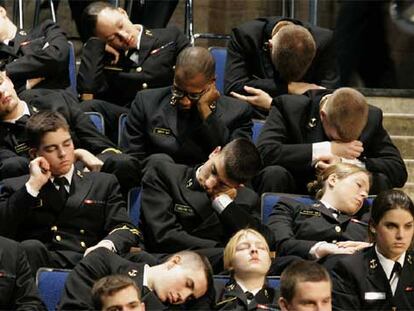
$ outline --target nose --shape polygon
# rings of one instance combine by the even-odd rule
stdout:
[[[368,196],[368,191],[367,190],[363,190],[361,191],[361,195],[363,198],[367,198]]]
[[[396,239],[401,240],[403,237],[404,233],[404,229],[400,227],[400,228],[397,229],[396,234]]]
[[[60,158],[61,158],[65,157],[66,153],[66,152],[65,148],[61,147],[59,147],[58,150],[58,154]]]
[[[192,293],[191,289],[187,288],[184,289],[179,292],[179,302],[182,302],[180,303],[187,301],[187,300],[190,296]]]
[[[186,96],[184,96],[184,97],[180,99],[180,102],[182,106],[187,107],[191,106],[191,102],[189,98]]]

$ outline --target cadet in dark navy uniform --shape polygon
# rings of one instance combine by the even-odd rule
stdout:
[[[335,57],[335,50],[333,42],[333,31],[305,23],[298,20],[280,17],[263,17],[243,24],[233,29],[228,48],[224,86],[226,95],[233,95],[245,100],[259,109],[257,111],[259,116],[263,117],[267,115],[270,108],[270,103],[265,104],[262,100],[264,95],[272,97],[283,94],[302,94],[308,90],[322,87],[334,88],[339,80]]]
[[[182,51],[179,55],[177,61],[173,88],[169,87],[144,91],[138,93],[132,105],[130,114],[126,122],[125,139],[127,143],[126,153],[142,161],[156,153],[164,153],[176,163],[191,165],[202,163],[207,160],[210,153],[218,146],[223,146],[235,138],[246,138],[250,139],[252,131],[252,110],[247,104],[235,99],[220,95],[216,88],[215,79],[215,64],[214,59],[207,49],[200,47],[190,47]]]
[[[359,91],[349,88],[341,88],[334,91],[325,90],[311,91],[303,95],[284,95],[273,99],[272,108],[258,139],[257,145],[265,166],[265,170],[271,170],[278,167],[279,176],[269,174],[269,180],[283,178],[292,181],[295,186],[287,193],[305,193],[307,183],[315,178],[315,172],[342,161],[349,162],[362,166],[372,173],[372,180],[371,195],[395,187],[402,187],[407,179],[407,171],[400,153],[382,124],[383,114],[379,108],[368,105],[367,100]],[[266,191],[280,192],[277,188]],[[290,179],[284,175],[290,175]]]
[[[76,158],[92,171],[100,171],[114,174],[117,178],[125,194],[133,186],[137,185],[140,179],[140,172],[138,160],[122,153],[109,139],[99,132],[89,119],[77,106],[77,99],[70,92],[63,90],[46,95],[37,97],[28,103],[21,100],[17,95],[10,80],[4,72],[0,72],[0,173],[0,179],[20,176],[29,173],[28,165],[30,160],[28,143],[25,128],[28,118],[35,113],[41,111],[58,111],[63,115],[69,124],[74,145]]]
[[[228,242],[224,250],[224,268],[231,272],[231,278],[228,284],[224,286],[216,286],[216,295],[217,299],[216,308],[219,310],[251,310],[264,309],[271,310],[276,307],[279,296],[278,291],[274,288],[267,286],[266,281],[266,276],[269,270],[271,263],[270,250],[264,237],[259,233],[252,229],[244,229],[237,232]]]
[[[0,33],[0,69],[5,70],[8,76],[13,82],[19,94],[25,90],[34,88],[39,89],[63,89],[69,87],[69,45],[65,34],[61,28],[55,23],[50,20],[44,22],[27,33],[23,30],[17,31],[17,27],[13,23],[7,16],[6,10],[0,6],[0,22],[2,26]],[[24,93],[30,94],[30,91]]]
[[[362,207],[369,190],[370,182],[370,175],[366,170],[352,164],[339,163],[326,169],[319,175],[317,180],[311,186],[312,190],[316,192],[316,198],[320,201],[313,205],[305,205],[291,199],[282,200],[275,206],[269,219],[268,226],[274,233],[276,240],[276,249],[278,256],[291,255],[299,256],[306,259],[321,259],[332,254],[350,254],[361,248],[369,246],[367,242],[367,230],[369,215]],[[358,212],[363,214],[359,216]]]
[[[155,265],[149,265],[142,263],[131,262],[112,253],[102,248],[92,252],[83,259],[68,276],[58,310],[95,310],[91,290],[94,282],[105,276],[116,274],[128,275],[141,290],[141,299],[145,304],[145,310],[157,310],[187,309],[181,304],[195,302],[203,300],[207,291],[212,284],[212,274],[210,265],[204,257],[194,252],[187,251],[174,254],[161,264]],[[189,310],[207,310],[205,304],[203,308],[190,307]]]
[[[67,268],[73,268],[84,254],[98,247],[104,247],[122,254],[127,254],[132,246],[137,246],[142,240],[141,234],[130,222],[115,176],[98,172],[82,173],[74,168],[74,148],[68,125],[62,115],[56,112],[41,112],[31,117],[26,125],[30,152],[34,159],[30,163],[30,174],[19,177],[3,180],[0,198],[0,234],[22,242],[21,244],[27,253],[34,274],[40,266]]]
[[[263,234],[271,247],[274,243],[273,233],[265,226],[261,224],[258,205],[259,198],[254,191],[242,185],[256,174],[260,166],[260,158],[253,143],[245,139],[240,138],[230,142],[222,149],[218,146],[210,155],[209,160],[200,166],[191,167],[167,162],[161,162],[151,167],[144,176],[142,185],[141,224],[145,239],[147,251],[157,253],[170,253],[187,249],[212,249],[213,257],[218,254],[218,260],[212,260],[213,267],[218,271],[222,271],[224,265],[219,261],[222,257],[222,248],[236,231],[248,227],[254,228]],[[212,255],[206,253],[211,260]]]
[[[369,233],[374,245],[355,254],[339,260],[333,270],[332,276],[333,286],[333,310],[370,310],[374,311],[387,310],[414,310],[414,254],[411,249],[414,231],[414,205],[408,195],[399,190],[390,190],[381,193],[374,200],[370,222]]]
[[[110,3],[96,2],[88,6],[83,13],[83,28],[89,33],[88,37],[92,37],[86,42],[83,48],[77,83],[79,92],[84,99],[96,98],[120,105],[125,106],[130,104],[139,90],[167,86],[172,84],[176,58],[181,50],[189,45],[188,39],[176,28],[172,28],[148,30],[143,25],[134,25],[129,19],[127,14],[123,9],[113,7]]]

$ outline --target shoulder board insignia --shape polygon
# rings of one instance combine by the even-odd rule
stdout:
[[[314,216],[319,217],[321,216],[321,212],[312,210],[301,210],[300,213],[300,215],[310,216]]]
[[[228,298],[223,300],[217,303],[216,306],[219,306],[229,302],[233,301],[237,299],[237,297],[230,297]]]

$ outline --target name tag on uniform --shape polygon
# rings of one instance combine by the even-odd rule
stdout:
[[[321,216],[321,213],[319,211],[311,210],[302,210],[301,212],[300,210],[300,215],[310,216],[314,216],[319,217]]]
[[[160,135],[171,135],[171,131],[170,129],[162,128],[154,128],[153,131],[153,133]]]
[[[13,148],[15,148],[15,152],[18,154],[23,153],[29,150],[30,149],[26,143],[22,143],[17,145]]]
[[[365,292],[365,300],[384,300],[386,299],[386,295],[385,292]]]
[[[189,206],[184,205],[180,204],[175,204],[174,207],[174,212],[181,213],[179,214],[184,214],[188,216],[190,216],[194,215],[194,210]]]

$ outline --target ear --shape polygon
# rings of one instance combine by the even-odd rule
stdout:
[[[128,18],[129,18],[127,12],[123,9],[120,7],[117,8],[117,9],[120,13]]]
[[[280,306],[281,311],[287,311],[288,309],[288,304],[286,300],[282,297],[281,296],[278,300],[279,308]]]
[[[210,153],[209,158],[209,159],[217,155],[221,152],[221,146],[216,147],[213,151],[213,152]]]
[[[327,118],[327,114],[326,113],[323,109],[324,108],[320,109],[319,113],[320,115],[320,119],[323,124],[325,122]]]
[[[7,13],[4,7],[0,6],[0,16],[2,17],[6,17],[7,15]]]
[[[39,151],[35,148],[30,148],[29,150],[29,154],[31,159],[35,159],[37,156],[37,151]]]
[[[174,256],[170,258],[167,262],[167,268],[168,270],[173,268],[175,266],[182,263],[182,257],[179,255],[174,255]]]
[[[376,228],[375,230],[374,226],[370,225],[370,227],[369,228],[371,233],[375,234],[376,232]]]
[[[327,180],[328,184],[328,186],[333,187],[336,185],[338,179],[336,174],[334,173],[330,175],[329,175]]]

